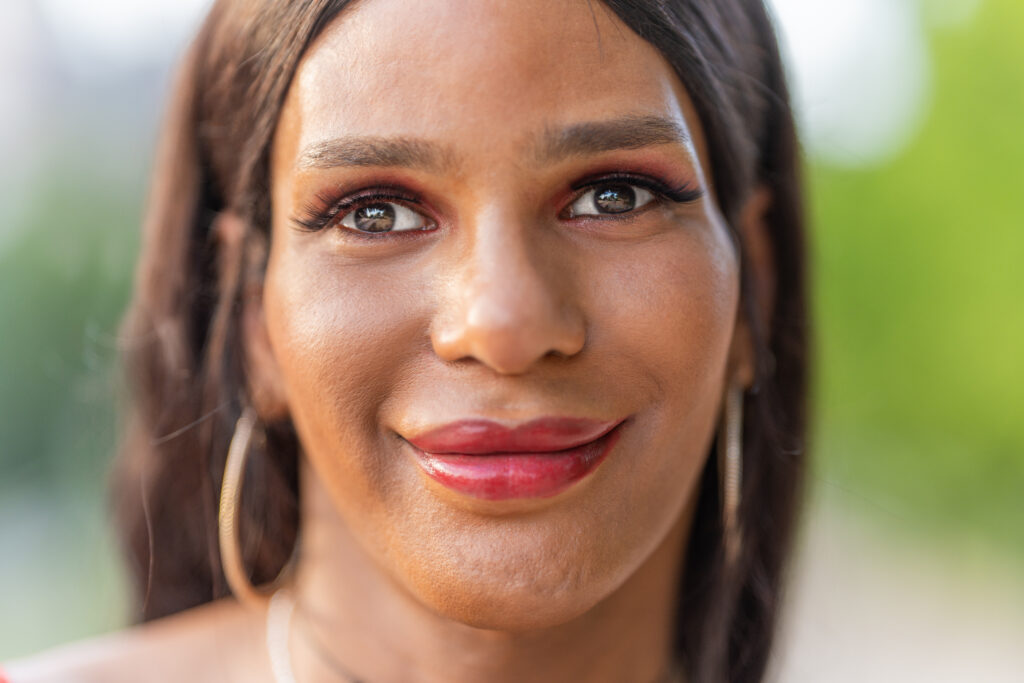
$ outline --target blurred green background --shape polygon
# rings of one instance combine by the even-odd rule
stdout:
[[[958,23],[946,22],[942,0],[909,3],[928,64],[926,95],[908,133],[885,153],[859,160],[810,149],[809,172],[817,362],[812,495],[831,499],[889,533],[904,533],[968,553],[998,557],[1024,570],[1024,155],[1024,4],[1014,0],[985,0]],[[0,53],[0,62],[45,55],[25,73],[10,65],[1,75],[22,74],[22,83],[54,82],[38,89],[22,120],[6,120],[0,232],[0,660],[123,625],[126,588],[107,520],[104,487],[116,440],[119,385],[115,371],[118,319],[129,297],[141,209],[159,105],[177,43],[142,65],[108,78],[101,63],[93,74],[70,73],[32,44],[17,53]],[[886,107],[886,101],[864,100],[863,112]],[[36,135],[25,143],[17,126],[31,126]],[[48,18],[29,8],[29,19],[44,27]],[[44,31],[41,40],[61,39]]]
[[[980,539],[1024,561],[1024,168],[1024,4],[1011,0],[983,1],[971,23],[956,30],[933,29],[926,33],[933,72],[932,100],[916,134],[900,154],[883,165],[846,170],[815,162],[810,169],[818,339],[818,409],[816,454],[820,478],[849,491],[869,508],[878,505],[899,513],[904,520],[944,536]]]

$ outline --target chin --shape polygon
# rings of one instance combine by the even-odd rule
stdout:
[[[555,527],[530,533],[522,529],[495,534],[482,530],[462,534],[425,556],[412,573],[406,575],[406,586],[418,601],[440,616],[480,629],[514,632],[539,630],[570,622],[591,610],[620,586],[642,561],[643,550],[637,548],[635,562],[627,562],[627,556],[612,557],[607,551],[611,539],[590,538],[591,543],[569,540],[572,535]]]
[[[423,596],[423,601],[438,615],[477,629],[514,633],[543,630],[570,622],[584,615],[596,606],[607,593],[596,586],[568,588],[561,588],[535,583],[488,581],[446,587],[437,586],[428,594]]]

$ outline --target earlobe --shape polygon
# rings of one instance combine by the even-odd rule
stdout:
[[[243,293],[242,326],[242,345],[245,350],[245,364],[249,392],[253,406],[261,420],[265,422],[273,422],[285,419],[289,416],[289,410],[285,387],[277,360],[270,343],[262,303],[262,288],[254,293]]]
[[[742,273],[748,281],[740,296],[752,298],[753,307],[743,301],[738,309],[735,331],[730,355],[731,377],[748,389],[753,386],[758,375],[756,345],[758,337],[766,337],[770,328],[775,301],[776,281],[775,260],[768,225],[767,217],[773,202],[773,195],[768,187],[760,185],[751,193],[740,214],[738,227],[744,248]],[[751,313],[755,316],[754,320],[749,319]]]
[[[262,238],[257,238],[241,218],[232,212],[225,211],[218,215],[213,226],[218,245],[221,288],[231,286],[231,281],[237,279],[238,294],[241,311],[239,322],[240,344],[244,354],[243,362],[250,401],[261,421],[273,422],[288,418],[289,412],[285,389],[279,366],[270,343],[263,307],[262,278],[260,274],[265,257],[266,247]]]
[[[741,386],[744,390],[748,390],[754,385],[756,376],[755,365],[755,356],[753,340],[745,314],[742,308],[737,312],[737,317],[728,364],[728,374],[727,383]]]
[[[745,249],[745,275],[750,279],[747,293],[754,298],[754,306],[759,329],[767,331],[771,322],[775,304],[776,288],[776,267],[775,256],[768,225],[768,215],[775,199],[769,187],[760,184],[751,194],[740,213],[740,228]]]

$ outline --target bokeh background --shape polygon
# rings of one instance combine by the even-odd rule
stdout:
[[[816,333],[815,464],[776,673],[779,681],[1024,681],[1024,261],[1024,3],[1012,0],[773,0],[791,70],[808,160]],[[126,583],[107,515],[105,491],[118,425],[117,327],[129,293],[155,134],[172,69],[208,4],[207,0],[6,0],[0,7],[0,655],[0,662],[126,625]]]

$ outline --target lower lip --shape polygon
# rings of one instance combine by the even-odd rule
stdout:
[[[597,468],[613,447],[619,436],[620,424],[602,437],[584,445],[561,451],[541,453],[521,453],[472,455],[427,453],[413,446],[420,465],[429,476],[451,490],[479,499],[498,500],[548,498],[565,490]]]

